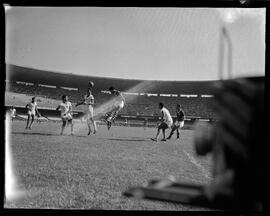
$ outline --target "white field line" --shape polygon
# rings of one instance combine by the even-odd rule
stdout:
[[[211,179],[212,179],[211,175],[210,174],[197,160],[190,154],[184,150],[183,151],[187,156],[192,163],[196,166],[197,166],[198,169],[203,173],[206,178]]]

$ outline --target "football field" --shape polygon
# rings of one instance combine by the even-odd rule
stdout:
[[[193,141],[194,131],[190,130],[181,130],[180,139],[176,141],[176,134],[168,142],[154,142],[149,139],[155,136],[156,128],[129,127],[113,126],[109,132],[104,125],[98,125],[98,132],[94,135],[87,136],[87,125],[76,122],[74,126],[74,136],[70,136],[70,128],[66,128],[64,137],[59,135],[61,123],[48,122],[34,123],[32,130],[24,130],[26,121],[16,121],[11,122],[10,137],[10,147],[12,154],[13,173],[16,177],[17,186],[24,194],[21,199],[5,202],[5,208],[12,208],[87,209],[122,210],[208,210],[208,209],[185,205],[154,201],[140,200],[122,197],[122,193],[129,187],[146,185],[150,179],[164,179],[171,175],[175,177],[177,181],[188,183],[205,184],[211,180],[211,157],[197,157],[194,151]]]

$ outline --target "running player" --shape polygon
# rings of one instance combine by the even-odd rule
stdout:
[[[40,115],[39,110],[38,112],[36,98],[34,97],[32,97],[31,102],[26,105],[27,113],[28,118],[27,118],[26,131],[27,129],[31,130],[32,129],[32,125],[35,119],[35,116],[39,117]],[[30,123],[30,119],[31,117],[31,121]]]
[[[115,97],[114,103],[111,110],[110,115],[109,113],[105,120],[107,123],[108,130],[109,130],[111,126],[111,122],[114,121],[121,109],[123,109],[125,103],[125,99],[120,91],[115,89],[114,87],[110,87],[109,90],[111,94]]]
[[[163,139],[160,141],[166,141],[165,134],[165,130],[170,127],[172,126],[173,121],[171,116],[168,110],[168,109],[165,108],[163,103],[159,103],[159,107],[161,115],[161,123],[159,124],[157,134],[155,138],[151,138],[151,140],[156,141],[157,141],[158,137],[160,133],[160,130],[162,130],[163,135]]]
[[[92,131],[91,130],[91,122],[92,124],[94,129],[93,133],[95,134],[97,130],[96,123],[94,119],[93,109],[94,103],[94,96],[92,94],[91,88],[88,88],[87,93],[84,97],[82,101],[77,103],[75,106],[78,107],[76,106],[82,105],[86,105],[84,112],[84,116],[86,116],[87,123],[88,127],[88,134],[89,136]]]
[[[71,126],[71,135],[73,135],[73,130],[72,113],[72,106],[71,102],[68,101],[68,96],[64,95],[62,97],[62,103],[60,103],[56,109],[56,111],[59,111],[60,109],[61,113],[62,125],[60,135],[63,135],[63,132],[67,124]]]
[[[176,130],[177,134],[177,139],[179,139],[179,134],[180,136],[179,129],[181,129],[184,125],[185,115],[183,110],[182,109],[180,104],[177,104],[176,107],[177,117],[175,122],[172,127],[170,135],[167,138],[167,139],[171,139],[172,136],[175,130]]]

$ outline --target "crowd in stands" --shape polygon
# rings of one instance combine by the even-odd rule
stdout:
[[[215,118],[214,112],[209,105],[214,98],[190,97],[191,98],[183,97],[178,97],[153,96],[139,95],[141,96],[133,95],[127,95],[123,94],[126,99],[126,103],[125,107],[121,110],[120,114],[125,115],[147,115],[154,116],[159,114],[158,105],[159,102],[163,102],[170,111],[173,116],[175,115],[175,107],[177,103],[181,104],[181,105],[187,116],[199,117],[204,118]],[[80,100],[85,93],[85,90],[70,90],[59,88],[52,88],[44,87],[36,85],[31,85],[19,84],[14,82],[10,82],[8,87],[8,91],[12,92],[25,94],[31,96],[35,96],[43,98],[41,104],[52,107],[56,106],[61,99],[62,95],[68,95],[71,102],[74,104]],[[100,105],[111,99],[111,95],[105,93],[99,92],[94,91],[95,100],[96,106]],[[80,107],[77,108],[80,110]]]

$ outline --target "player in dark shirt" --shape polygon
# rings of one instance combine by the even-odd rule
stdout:
[[[177,117],[176,120],[173,125],[171,131],[170,135],[167,138],[167,139],[171,139],[172,135],[173,135],[175,130],[177,131],[177,139],[179,139],[180,133],[179,134],[179,129],[180,129],[184,126],[185,114],[183,110],[182,109],[180,104],[177,104],[176,109],[177,113]]]

